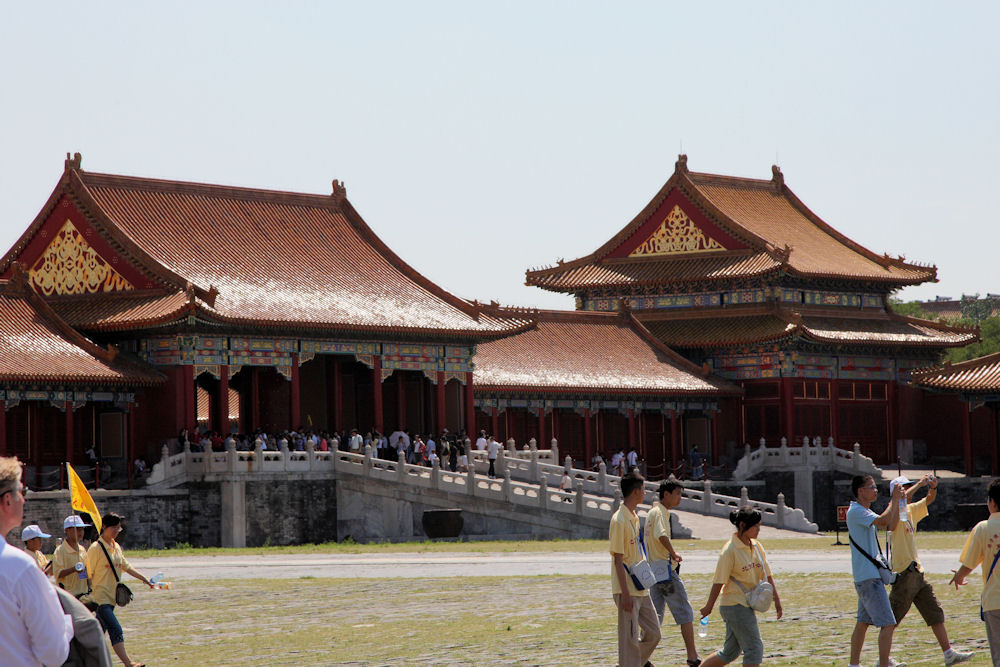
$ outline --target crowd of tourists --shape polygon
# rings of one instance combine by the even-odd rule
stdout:
[[[669,610],[683,640],[689,667],[718,667],[743,656],[743,665],[761,665],[765,650],[757,616],[773,607],[779,620],[785,612],[763,546],[759,540],[761,513],[748,504],[729,514],[736,531],[720,552],[706,603],[697,613],[703,626],[717,604],[726,629],[722,648],[702,660],[695,643],[694,622],[696,618],[679,572],[683,559],[670,540],[670,511],[681,503],[682,485],[671,478],[658,486],[658,500],[647,515],[643,530],[635,510],[646,496],[643,477],[633,470],[621,479],[622,504],[610,520],[609,549],[612,559],[612,595],[618,610],[618,654],[620,667],[640,667],[651,664],[649,660],[660,641],[665,608]],[[950,643],[940,602],[924,574],[915,542],[916,527],[937,497],[938,480],[927,474],[914,482],[902,476],[891,481],[889,506],[879,514],[871,509],[879,491],[871,475],[859,475],[852,479],[852,500],[847,514],[853,581],[858,599],[856,621],[849,647],[849,667],[858,667],[867,631],[872,625],[878,628],[879,667],[905,665],[890,656],[894,630],[914,605],[941,649],[945,666],[968,661],[974,653],[957,650]],[[957,589],[977,566],[983,565],[984,587],[981,612],[994,665],[1000,665],[1000,576],[992,576],[1000,554],[1000,478],[988,485],[987,504],[991,518],[978,524],[971,532],[959,557],[961,564],[950,581]],[[877,533],[880,527],[888,530],[886,554],[882,552]],[[926,496],[916,501],[917,494],[926,487]]]
[[[83,539],[90,525],[78,514],[68,515],[63,522],[63,539],[49,559],[41,550],[43,540],[51,537],[39,524],[24,526],[20,534],[25,549],[18,549],[6,541],[6,535],[23,523],[26,490],[21,481],[22,467],[16,457],[0,457],[0,619],[0,665],[82,665],[111,666],[111,656],[107,643],[126,667],[143,667],[144,663],[133,661],[126,650],[123,629],[115,614],[115,607],[127,604],[132,594],[120,580],[126,573],[152,588],[155,583],[130,565],[116,539],[126,528],[124,517],[111,511],[100,518],[101,527],[88,546]]]

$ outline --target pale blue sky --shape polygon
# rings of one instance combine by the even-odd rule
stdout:
[[[523,286],[525,268],[588,254],[630,221],[669,176],[681,146],[693,170],[769,179],[776,156],[791,189],[827,222],[871,249],[938,265],[940,283],[908,289],[907,299],[1000,290],[997,274],[998,216],[994,205],[1000,136],[1000,3],[752,3],[430,2],[415,3],[212,3],[6,3],[0,21],[0,244],[5,250],[32,220],[60,176],[66,151],[82,151],[85,170],[326,194],[334,177],[345,180],[352,203],[390,246],[427,276],[460,296],[520,305],[572,308],[570,298]]]

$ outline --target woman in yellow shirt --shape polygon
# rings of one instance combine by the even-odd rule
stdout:
[[[763,645],[755,612],[748,604],[745,593],[734,581],[738,582],[747,590],[752,590],[760,581],[767,580],[774,589],[773,599],[778,619],[782,618],[782,606],[762,547],[756,539],[760,532],[761,513],[747,504],[730,515],[730,520],[738,529],[721,551],[708,601],[700,612],[702,618],[709,616],[721,592],[720,613],[727,626],[724,647],[702,662],[702,667],[719,667],[733,661],[742,652],[744,665],[756,667],[763,661]]]

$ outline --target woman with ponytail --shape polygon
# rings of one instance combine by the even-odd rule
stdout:
[[[760,665],[763,659],[763,645],[754,609],[750,607],[744,589],[751,590],[765,579],[773,587],[773,599],[778,620],[782,617],[782,606],[763,549],[756,539],[760,532],[761,513],[747,504],[737,510],[730,513],[730,520],[736,528],[736,532],[721,551],[708,601],[700,611],[702,619],[710,615],[721,592],[720,613],[727,626],[724,647],[702,662],[702,667],[718,667],[734,661],[742,651],[744,665],[755,666]]]

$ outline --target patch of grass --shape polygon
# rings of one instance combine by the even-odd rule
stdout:
[[[203,556],[238,556],[272,554],[315,554],[319,553],[340,554],[395,553],[506,553],[529,552],[607,552],[606,540],[474,541],[454,541],[440,542],[428,541],[359,544],[352,541],[286,546],[267,546],[242,548],[194,548],[187,544],[168,549],[128,549],[128,557],[133,558],[198,555]],[[763,540],[768,552],[795,551],[830,551],[833,538],[832,533],[814,537],[792,538],[768,538]],[[918,532],[918,547],[921,551],[932,550],[960,550],[967,536],[964,532]],[[678,540],[677,545],[687,551],[718,551],[727,540]],[[846,533],[842,532],[841,541],[846,542]]]
[[[615,612],[607,576],[539,576],[535,577],[398,580],[348,579],[249,580],[182,582],[169,591],[138,590],[135,602],[119,612],[131,656],[157,664],[438,665],[610,665],[616,662]],[[846,665],[850,636],[855,624],[856,597],[849,575],[786,575],[777,580],[786,615],[778,622],[773,611],[758,616],[765,645],[766,665]],[[956,591],[946,588],[947,576],[930,576],[948,615],[948,629],[954,646],[978,652],[971,665],[989,665],[984,626],[978,619],[978,584]],[[897,630],[893,655],[911,665],[941,665],[941,654],[931,633],[914,609]],[[658,664],[683,664],[684,650],[678,629],[667,622],[663,640],[651,659]],[[690,575],[684,578],[695,609],[703,606],[711,581],[710,575]],[[721,646],[725,627],[716,610],[709,625],[709,638],[697,640],[703,656]],[[862,662],[870,665],[877,660],[876,630],[870,630]]]

